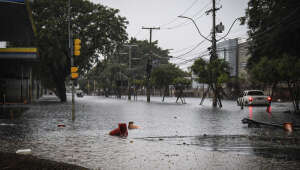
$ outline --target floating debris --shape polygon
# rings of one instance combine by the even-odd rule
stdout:
[[[32,153],[31,149],[19,149],[21,150],[17,150],[16,153],[17,154],[19,154],[28,155]]]
[[[15,124],[11,124],[1,123],[0,126],[15,126]]]

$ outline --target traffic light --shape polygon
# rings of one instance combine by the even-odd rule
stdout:
[[[81,44],[81,40],[79,39],[75,39],[74,42],[74,56],[79,56],[80,54]]]
[[[76,71],[78,71],[78,67],[71,67],[71,79],[77,79],[79,76],[78,72]]]

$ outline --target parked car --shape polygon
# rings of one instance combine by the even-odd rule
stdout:
[[[77,90],[76,92],[76,96],[79,97],[83,97],[84,95],[82,90]]]
[[[270,96],[268,96],[264,95],[264,92],[260,90],[245,90],[237,100],[237,103],[240,107],[241,105],[245,106],[252,105],[257,105],[268,106],[270,105],[272,100]]]

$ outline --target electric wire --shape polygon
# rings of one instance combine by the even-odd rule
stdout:
[[[205,51],[207,53],[203,53],[197,56],[185,61],[178,63],[174,63],[179,66],[181,65],[184,65],[194,61],[199,58],[201,58],[207,56],[208,56],[209,52]]]
[[[179,55],[175,57],[178,57],[176,58],[184,56],[190,53],[196,49],[203,43],[207,40],[203,40],[200,42],[193,48],[187,52]]]
[[[206,52],[208,47],[207,46],[203,48],[199,51],[188,55],[179,57],[178,56],[174,56],[172,57],[176,60],[173,62],[177,62],[179,60],[188,60],[191,58],[189,57],[194,57],[194,56],[204,52],[205,50]]]
[[[194,20],[197,20],[204,16],[205,15],[205,11],[204,13],[201,14],[203,15],[198,16],[202,11],[203,13],[203,9],[204,10],[212,3],[210,2],[208,3],[195,14],[191,17],[196,19]],[[174,26],[165,28],[165,29],[170,30],[178,28],[189,25],[190,24],[192,24],[188,21],[186,21],[181,23],[180,23]]]
[[[170,51],[171,54],[178,53],[186,50],[190,48],[191,47],[193,47],[199,43],[195,43],[193,44],[180,49],[172,51]]]
[[[193,2],[182,14],[179,15],[183,15],[189,11],[199,0],[196,0],[194,1]],[[169,22],[165,24],[160,25],[159,27],[163,27],[172,23],[176,21],[177,20],[179,19],[177,17],[175,18]]]

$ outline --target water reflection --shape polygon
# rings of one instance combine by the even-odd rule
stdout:
[[[249,119],[251,119],[252,121],[253,117],[253,110],[252,106],[249,106]]]

